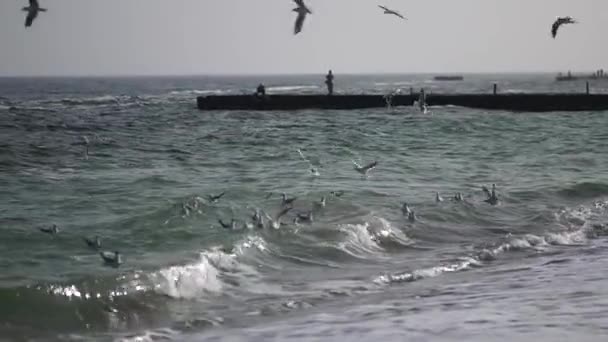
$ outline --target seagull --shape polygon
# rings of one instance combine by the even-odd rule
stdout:
[[[482,191],[489,197],[491,197],[491,194],[488,188],[484,185],[482,187]]]
[[[264,227],[263,217],[260,214],[259,209],[256,209],[254,212],[253,216],[252,214],[252,219],[254,226],[255,227],[259,229],[263,229]]]
[[[436,192],[436,202],[443,202],[443,198],[440,196],[439,192]]]
[[[300,149],[296,149],[299,154],[302,160],[309,164],[311,175],[315,177],[319,177],[320,175],[320,174],[318,170],[312,163],[308,158],[306,158]]]
[[[213,203],[217,203],[225,194],[225,192],[220,193],[222,194],[216,195],[209,195],[207,196],[210,202]]]
[[[460,202],[464,201],[464,199],[461,193],[459,192],[457,193],[456,193],[454,197],[454,201]]]
[[[224,223],[220,218],[218,221],[221,226],[225,229],[234,230],[236,229],[236,221],[233,219],[231,219],[230,223]]]
[[[29,0],[30,7],[24,7],[22,10],[29,13],[26,15],[25,27],[30,27],[35,19],[38,15],[38,12],[46,12],[47,10],[48,9],[40,8],[38,1],[39,0]]]
[[[384,14],[389,14],[394,15],[402,19],[407,20],[406,18],[399,13],[384,6],[379,5],[377,6],[384,10]]]
[[[261,218],[261,216],[258,209],[255,209],[253,214],[252,217],[251,216],[253,222],[258,222]]]
[[[338,197],[342,197],[340,196],[344,195],[344,191],[340,190],[341,191],[332,191],[329,193],[333,196]]]
[[[294,33],[296,35],[301,32],[303,25],[304,22],[307,15],[308,14],[312,14],[312,13],[304,3],[304,0],[294,0],[294,1],[298,7],[294,9],[293,10],[293,11],[299,13],[295,22]]]
[[[83,238],[86,244],[91,248],[97,249],[101,248],[101,241],[99,237],[100,236],[95,236],[95,238],[94,240],[84,237],[86,238]]]
[[[375,168],[378,164],[377,160],[365,166],[361,166],[353,160],[354,168],[355,170],[363,175],[367,175],[367,173]]]
[[[572,17],[568,16],[566,17],[558,17],[554,23],[553,23],[551,31],[552,36],[555,40],[558,30],[561,25],[568,24],[573,24],[578,23]]]
[[[99,253],[104,262],[109,265],[117,266],[123,263],[121,254],[117,251],[111,252],[107,251],[103,251]]]
[[[268,220],[270,224],[270,228],[271,227],[275,229],[280,229],[281,225],[282,225],[281,221],[281,217],[283,216],[293,208],[290,207],[286,207],[281,211],[277,214],[275,218],[271,217],[268,213],[264,212],[264,214]]]
[[[293,204],[293,202],[298,198],[287,198],[285,193],[282,193],[282,206],[294,205]]]
[[[414,222],[418,219],[417,218],[414,211],[410,211],[408,214],[408,220],[413,223]]]
[[[300,213],[298,213],[295,221],[293,222],[303,222],[312,223],[314,219],[313,216],[313,212],[311,211],[309,211],[304,214]]]
[[[38,229],[41,231],[41,232],[53,235],[57,234],[59,231],[58,227],[54,224],[52,226],[47,228],[48,227],[42,227]]]
[[[488,197],[484,202],[488,203],[492,205],[496,205],[498,202],[498,197],[497,197],[495,189],[496,189],[496,185],[494,184],[492,184],[492,191],[490,192],[487,187],[483,186],[482,185],[482,190],[485,192]]]
[[[327,197],[323,196],[320,201],[314,203],[314,207],[317,208],[322,208],[326,207],[326,198]]]
[[[404,216],[409,216],[412,211],[409,207],[407,203],[408,202],[404,202],[402,207],[401,209]]]

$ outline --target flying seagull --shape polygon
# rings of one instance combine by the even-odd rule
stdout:
[[[496,205],[498,202],[498,198],[496,194],[496,185],[494,184],[492,184],[492,188],[491,193],[486,186],[482,186],[482,189],[486,194],[488,198],[483,201],[492,205]]]
[[[294,1],[298,7],[294,9],[293,10],[293,11],[298,13],[298,15],[295,22],[294,33],[296,35],[301,32],[303,25],[304,22],[307,15],[308,14],[312,14],[312,13],[304,3],[304,0],[294,0]]]
[[[24,7],[22,10],[29,13],[26,15],[25,27],[30,27],[35,19],[38,15],[38,12],[46,12],[47,10],[48,9],[40,8],[38,1],[39,0],[29,0],[30,7]]]
[[[225,192],[220,193],[222,194],[216,195],[208,195],[209,202],[216,203],[225,195]]]
[[[367,174],[369,171],[374,169],[378,164],[377,160],[365,166],[362,166],[357,163],[353,160],[354,168],[355,170],[363,175],[367,175]]]
[[[267,218],[271,228],[278,229],[280,229],[281,225],[282,225],[281,218],[291,210],[292,210],[292,207],[286,207],[277,214],[274,218],[272,217],[267,213],[265,211],[263,212],[266,217]]]
[[[554,23],[553,23],[551,31],[552,37],[555,38],[561,25],[567,24],[571,24],[578,23],[572,17],[568,16],[566,17],[558,17]]]
[[[236,222],[233,218],[229,223],[225,223],[220,219],[219,218],[218,223],[225,229],[232,230],[236,230],[237,226],[236,227]]]
[[[379,5],[378,7],[379,7],[384,10],[384,14],[389,14],[394,15],[402,19],[407,20],[406,18],[399,13],[393,10],[387,8],[387,7]]]

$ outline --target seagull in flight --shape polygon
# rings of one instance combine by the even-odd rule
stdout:
[[[219,218],[218,222],[222,227],[222,228],[230,230],[236,230],[237,228],[236,222],[233,218],[229,223],[225,223],[220,219]]]
[[[25,26],[26,27],[30,27],[35,19],[38,15],[39,12],[45,12],[48,10],[44,8],[40,8],[38,1],[39,0],[29,0],[29,7],[25,7],[21,10],[28,12],[26,17]]]
[[[212,194],[207,196],[209,200],[209,202],[213,203],[217,203],[225,194],[225,192],[223,192],[218,195],[214,195]]]
[[[492,205],[496,205],[498,202],[498,198],[496,194],[496,185],[494,184],[492,184],[492,188],[491,193],[486,186],[482,186],[482,189],[487,196],[488,198],[483,201]]]
[[[301,32],[305,19],[308,14],[312,14],[312,13],[304,3],[304,0],[294,0],[294,1],[298,7],[294,9],[293,10],[293,11],[298,13],[298,15],[295,22],[294,33],[296,35]]]
[[[567,24],[573,24],[578,23],[572,17],[568,16],[566,17],[558,17],[554,23],[553,23],[551,31],[552,36],[555,40],[558,30],[562,25]]]
[[[378,7],[379,7],[384,10],[384,14],[389,14],[394,15],[402,19],[407,20],[407,18],[406,18],[399,13],[384,6],[379,5]]]
[[[368,172],[374,169],[375,169],[378,164],[377,160],[365,166],[362,166],[357,163],[353,160],[354,168],[355,170],[363,175],[367,175]]]
[[[263,212],[267,219],[269,223],[271,228],[278,229],[280,229],[281,225],[282,225],[281,218],[291,210],[292,210],[292,207],[287,207],[283,209],[274,217],[274,218],[264,211]]]

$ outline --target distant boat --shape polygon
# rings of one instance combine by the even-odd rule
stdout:
[[[463,76],[457,75],[439,75],[441,76],[436,76],[435,75],[434,80],[439,81],[461,81],[465,78]]]

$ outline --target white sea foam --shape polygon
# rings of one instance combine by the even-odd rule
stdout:
[[[272,86],[267,88],[267,92],[272,92],[276,93],[285,92],[290,92],[301,91],[318,89],[319,87],[318,86],[308,85],[299,85],[297,86]]]
[[[158,293],[164,294],[174,298],[189,299],[193,299],[202,297],[208,293],[216,293],[221,291],[222,287],[221,280],[218,278],[219,272],[211,263],[207,256],[201,254],[201,258],[199,262],[182,266],[175,266],[163,269],[149,275],[149,279],[154,285],[154,290]]]

